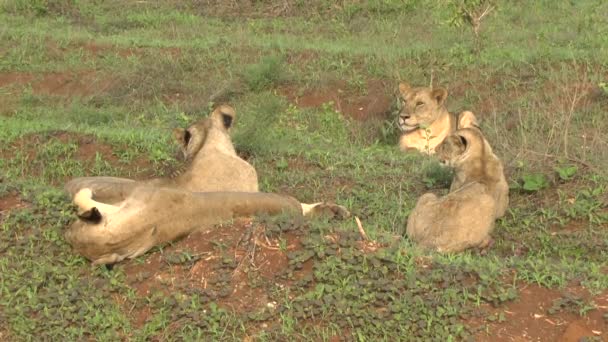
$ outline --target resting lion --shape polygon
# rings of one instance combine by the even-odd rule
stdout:
[[[399,83],[399,90],[404,103],[398,118],[398,124],[402,134],[399,140],[399,147],[403,150],[412,149],[416,149],[422,152],[432,154],[437,146],[449,135],[458,129],[473,126],[478,126],[478,122],[474,114],[469,111],[465,111],[458,115],[449,113],[444,104],[448,94],[446,89],[442,88],[417,87],[413,88],[408,83]]]
[[[421,196],[408,219],[406,231],[410,238],[424,247],[441,252],[458,252],[472,247],[485,248],[493,241],[490,236],[496,218],[503,216],[508,205],[508,186],[504,176],[502,165],[479,129],[471,127],[458,130],[442,142],[436,149],[439,158],[455,169],[455,176],[448,194],[440,198],[430,192]]]
[[[209,116],[193,124],[186,129],[175,129],[173,133],[180,146],[186,160],[181,171],[172,177],[140,181],[114,177],[82,177],[71,180],[65,185],[65,189],[73,198],[79,190],[87,188],[92,190],[94,200],[104,203],[117,203],[125,200],[135,188],[143,185],[147,186],[173,188],[197,192],[259,192],[257,173],[255,168],[237,155],[230,136],[230,131],[236,116],[236,111],[229,105],[220,105]],[[302,210],[305,215],[325,212],[341,217],[346,217],[351,214],[344,207],[331,203],[318,202],[313,204],[301,203]]]
[[[125,259],[139,256],[158,244],[169,242],[186,235],[203,226],[210,226],[233,218],[249,216],[262,213],[271,214],[287,212],[293,215],[302,215],[300,202],[288,196],[256,192],[202,192],[197,193],[176,189],[145,186],[135,187],[125,200],[115,205],[101,203],[92,199],[93,195],[89,188],[81,189],[74,197],[74,203],[78,206],[79,218],[65,233],[65,238],[73,247],[75,251],[89,259],[95,264],[113,264]]]
[[[263,213],[271,215],[286,211],[296,215],[311,215],[327,213],[335,216],[346,217],[351,215],[344,207],[329,203],[302,204],[292,197],[258,192],[257,172],[250,164],[238,157],[232,144],[229,133],[235,117],[235,110],[229,106],[220,106],[213,111],[209,117],[192,125],[187,129],[175,129],[174,136],[178,139],[186,160],[182,169],[176,176],[142,181],[111,177],[87,177],[77,178],[67,183],[65,188],[78,208],[79,217],[65,233],[66,239],[77,252],[92,260],[94,264],[112,264],[127,258],[133,258],[144,253],[154,246],[188,234],[198,228],[212,225],[229,219]]]

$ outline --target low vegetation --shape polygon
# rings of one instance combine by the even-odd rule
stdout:
[[[568,325],[550,325],[543,320],[575,322],[588,328],[577,336],[600,339],[607,335],[608,275],[608,151],[606,109],[608,102],[608,4],[601,1],[450,1],[451,7],[435,0],[298,1],[216,1],[105,1],[7,0],[0,7],[0,125],[0,340],[185,340],[395,340],[483,340],[502,331],[556,341]],[[303,201],[330,200],[350,208],[361,221],[367,239],[354,221],[295,221],[290,218],[259,218],[226,224],[117,265],[112,271],[96,267],[73,253],[61,234],[74,218],[74,210],[62,188],[68,178],[85,175],[112,175],[142,179],[171,173],[179,163],[170,130],[193,121],[221,102],[229,102],[239,111],[233,138],[238,152],[258,169],[261,190],[292,195]],[[399,151],[396,144],[397,83],[403,79],[413,84],[446,86],[449,111],[473,110],[480,119],[483,132],[504,164],[511,191],[511,206],[492,234],[496,243],[484,256],[474,250],[455,255],[441,255],[422,251],[404,236],[405,223],[419,196],[428,191],[445,194],[452,174],[430,157]],[[469,30],[467,13],[480,16],[488,5],[493,9]]]

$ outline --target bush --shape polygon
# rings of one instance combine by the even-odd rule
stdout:
[[[243,73],[243,78],[248,88],[253,91],[258,91],[275,86],[281,82],[284,78],[283,59],[278,56],[267,56],[262,58],[259,63],[248,66]]]

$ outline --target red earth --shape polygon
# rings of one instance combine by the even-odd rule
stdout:
[[[279,88],[279,93],[287,98],[291,102],[297,106],[302,108],[319,107],[327,103],[332,102],[335,110],[350,118],[360,121],[365,121],[371,119],[387,119],[390,114],[391,107],[396,97],[391,96],[393,87],[391,83],[380,80],[367,80],[362,90],[356,91],[344,81],[335,81],[323,87],[314,89],[307,89],[301,92],[296,86],[288,85]]]

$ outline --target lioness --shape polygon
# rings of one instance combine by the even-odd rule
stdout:
[[[422,195],[408,219],[406,231],[410,238],[424,247],[442,252],[455,252],[474,247],[484,248],[492,241],[490,236],[496,218],[504,215],[508,202],[508,188],[501,163],[494,153],[479,129],[471,127],[458,130],[442,142],[437,148],[437,154],[440,159],[454,168],[456,173],[449,192],[446,196],[439,198],[434,194],[430,193]]]
[[[230,105],[220,105],[209,116],[193,124],[186,129],[175,129],[173,133],[180,146],[186,160],[181,171],[173,177],[155,179],[142,181],[113,177],[82,177],[71,180],[65,186],[65,190],[73,197],[79,190],[87,188],[91,189],[95,200],[104,203],[117,203],[125,200],[135,188],[144,185],[148,186],[174,188],[196,192],[214,192],[218,191],[251,192],[259,191],[257,174],[255,168],[236,154],[230,135],[230,131],[236,116],[236,112]],[[312,204],[301,203],[302,210],[305,215],[325,213],[344,218],[350,215],[346,208],[332,203],[319,202]]]
[[[79,220],[73,223],[65,234],[66,239],[76,251],[96,264],[113,264],[128,258],[133,258],[143,254],[156,245],[167,242],[186,235],[203,226],[210,226],[237,217],[244,217],[262,213],[273,214],[288,212],[294,215],[302,215],[300,203],[291,197],[257,192],[246,193],[240,192],[204,192],[195,193],[179,189],[161,188],[142,185],[134,188],[125,200],[115,205],[101,203],[92,199],[93,195],[90,189],[82,189],[73,197],[79,212]]]
[[[430,154],[434,153],[436,147],[448,136],[459,128],[478,126],[477,120],[474,114],[469,111],[465,111],[458,115],[453,115],[448,112],[444,104],[448,94],[446,89],[440,87],[438,88],[420,87],[412,88],[408,83],[399,83],[399,90],[404,103],[398,118],[398,124],[400,129],[403,133],[399,140],[399,147],[403,150],[412,149],[416,149],[422,152]]]

